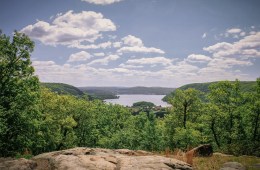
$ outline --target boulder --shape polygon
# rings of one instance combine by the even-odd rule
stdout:
[[[36,162],[22,158],[18,159],[14,160],[16,159],[14,159],[3,161],[0,162],[0,169],[3,170],[32,170],[36,168],[37,166]]]
[[[192,156],[197,157],[195,156],[201,157],[205,157],[212,156],[213,154],[213,149],[211,145],[209,144],[203,144],[205,145],[201,145],[197,147],[192,149],[185,154],[189,155],[192,154]]]
[[[226,162],[226,164],[225,162],[220,170],[246,170],[246,168],[241,164],[237,162]]]
[[[191,165],[181,161],[174,159],[161,156],[155,155],[150,152],[142,151],[136,151],[125,149],[120,149],[116,150],[96,148],[86,148],[80,147],[71,149],[46,153],[41,154],[34,157],[30,160],[23,159],[21,160],[12,160],[0,162],[0,169],[14,169],[22,165],[28,165],[21,170],[53,170],[51,169],[60,170],[75,170],[73,169],[82,170],[90,169],[93,170],[101,169],[108,170],[131,170],[142,169],[151,170],[155,169],[170,170],[192,170]]]

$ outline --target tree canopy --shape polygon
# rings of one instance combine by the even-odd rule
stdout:
[[[34,129],[32,126],[34,126],[32,122],[37,118],[38,112],[35,106],[37,103],[39,95],[38,91],[39,89],[39,82],[37,77],[33,75],[34,69],[31,64],[30,58],[30,54],[33,50],[34,44],[28,37],[21,33],[15,32],[12,39],[9,37],[1,33],[0,36],[0,105],[1,111],[0,116],[1,124],[0,147],[3,154],[8,154],[18,150],[22,150],[29,146],[31,142],[29,139],[32,134]]]

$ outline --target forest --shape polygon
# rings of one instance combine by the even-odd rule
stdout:
[[[132,114],[131,109],[118,105],[105,104],[100,100],[91,100],[85,96],[77,96],[55,93],[45,87],[41,86],[39,80],[35,75],[30,56],[34,48],[34,44],[28,37],[21,33],[15,32],[12,38],[0,33],[0,156],[15,156],[26,152],[35,155],[40,153],[70,148],[77,146],[90,147],[140,149],[150,151],[161,151],[178,148],[183,150],[207,143],[211,144],[215,151],[236,155],[251,155],[260,156],[260,78],[256,79],[256,84],[251,91],[242,91],[239,79],[233,82],[227,81],[222,81],[210,84],[208,94],[193,88],[175,90],[167,100],[172,105],[163,117],[158,117],[151,111]]]

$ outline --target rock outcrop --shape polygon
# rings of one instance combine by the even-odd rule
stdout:
[[[194,148],[186,153],[187,154],[191,154],[195,157],[197,156],[201,157],[205,157],[212,156],[213,154],[213,149],[211,145],[209,144],[203,144],[205,145],[201,145],[195,148]]]
[[[11,160],[0,162],[0,169],[7,170],[7,169],[28,170],[71,170],[84,170],[88,169],[93,170],[101,169],[106,170],[139,170],[143,169],[150,170],[154,169],[163,170],[192,170],[192,167],[188,164],[184,162],[178,160],[155,155],[149,152],[143,151],[134,151],[126,149],[121,149],[113,150],[109,149],[91,148],[75,148],[71,149],[46,153],[41,154],[34,157],[30,160],[22,159],[15,160]]]
[[[219,170],[246,170],[246,169],[241,163],[235,162],[228,162],[224,163],[222,168]]]

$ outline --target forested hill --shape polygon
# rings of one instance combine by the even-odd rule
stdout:
[[[80,96],[84,94],[81,90],[76,87],[74,87],[74,86],[62,83],[41,83],[41,86],[48,88],[53,92],[57,92],[59,94],[63,94],[76,96]]]
[[[90,92],[95,93],[95,91],[100,91],[109,92],[115,94],[136,94],[153,95],[151,94],[158,95],[166,95],[170,93],[174,90],[174,88],[156,87],[145,87],[139,86],[137,87],[79,87],[79,89],[83,91],[88,93]]]
[[[115,95],[122,94],[143,94],[166,95],[173,91],[175,89],[173,88],[153,87],[78,87],[78,88],[71,85],[66,84],[62,83],[41,83],[41,86],[51,89],[51,91],[55,92],[59,94],[64,94],[76,96],[82,96],[84,93],[87,94],[90,99],[98,99],[102,100],[107,99],[113,99],[118,97]]]
[[[207,93],[209,92],[209,87],[212,83],[213,84],[218,82],[208,82],[206,83],[194,83],[185,85],[178,88],[177,89],[185,90],[189,88],[193,88],[202,92]],[[255,86],[257,85],[256,82],[257,81],[240,81],[241,89],[242,92],[249,92],[253,91]],[[166,95],[163,99],[163,101],[167,101],[170,96],[174,94],[172,93],[170,93]],[[234,84],[234,81],[230,81],[233,82]]]

